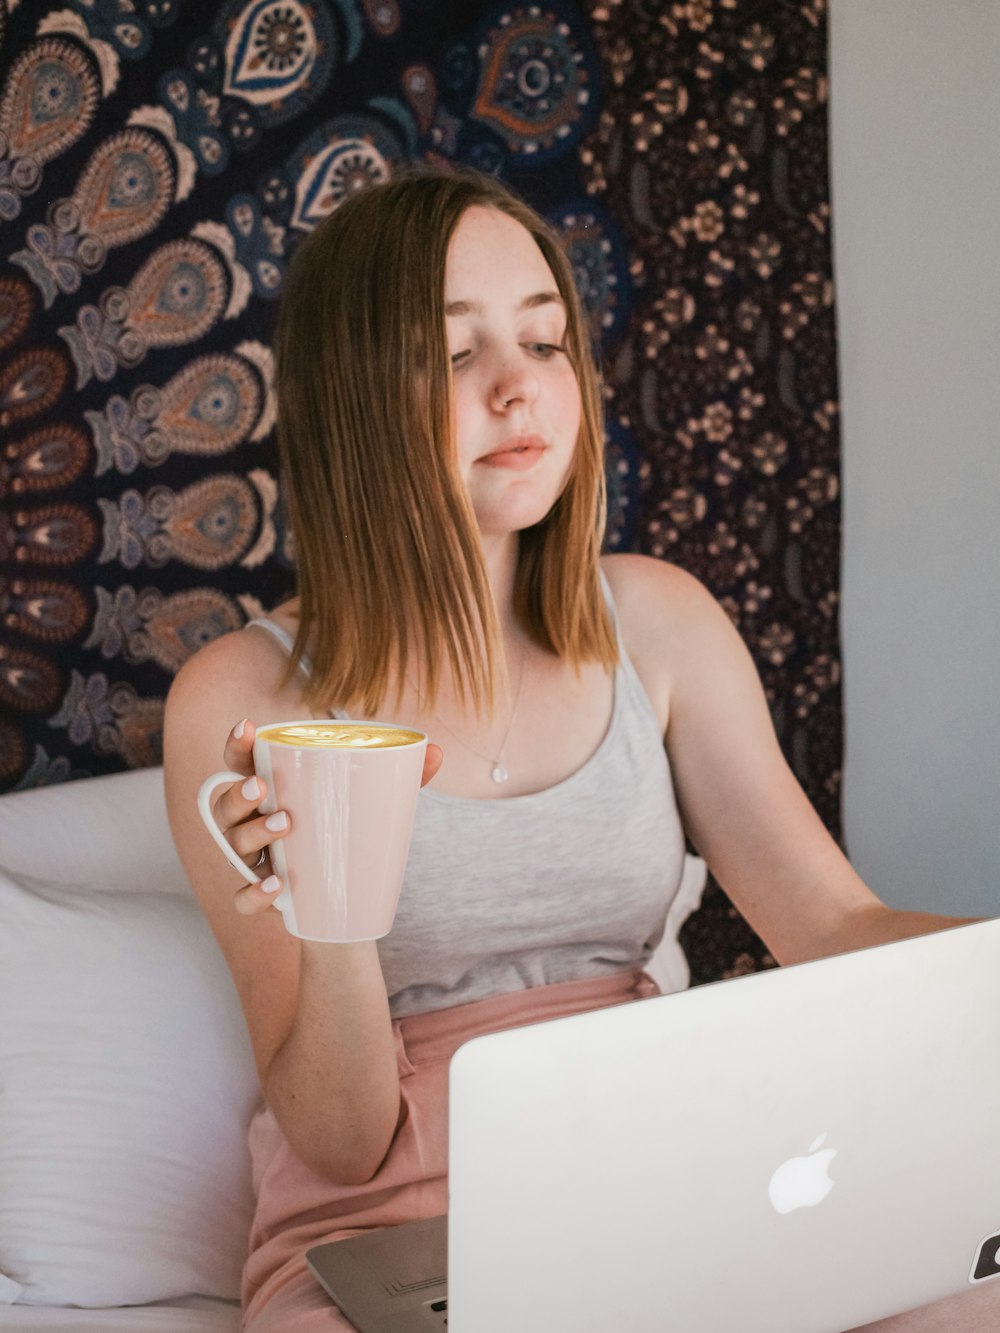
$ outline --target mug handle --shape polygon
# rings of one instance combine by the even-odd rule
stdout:
[[[247,775],[231,771],[220,771],[205,779],[199,789],[197,799],[198,810],[206,829],[232,866],[249,882],[261,883],[261,877],[245,863],[228,841],[217,824],[211,806],[211,798],[216,788],[224,783],[243,783]],[[289,891],[285,885],[272,905],[284,913],[290,905]]]

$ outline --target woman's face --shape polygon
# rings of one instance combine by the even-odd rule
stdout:
[[[482,536],[503,536],[541,522],[561,494],[570,473],[581,420],[581,399],[576,376],[565,351],[566,314],[553,274],[533,238],[522,225],[498,210],[474,205],[463,214],[452,237],[446,261],[445,294],[448,339],[453,379],[453,404],[459,464]]]

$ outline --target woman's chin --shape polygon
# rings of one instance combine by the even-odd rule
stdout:
[[[473,509],[481,535],[496,537],[523,531],[540,523],[548,516],[559,497],[559,493],[546,487],[544,494],[540,489],[521,495],[508,495],[496,500],[485,498],[478,503],[473,496]]]
[[[518,507],[516,512],[506,508],[501,514],[493,510],[483,513],[476,511],[477,524],[482,538],[494,540],[517,534],[542,522],[551,511],[551,504],[546,507],[539,505]]]

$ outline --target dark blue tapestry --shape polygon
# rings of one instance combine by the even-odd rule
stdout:
[[[0,13],[0,791],[159,762],[163,702],[172,675],[196,648],[288,595],[293,571],[273,449],[272,324],[288,261],[298,241],[350,192],[412,160],[466,163],[501,176],[553,222],[568,249],[603,361],[608,415],[609,545],[674,560],[706,581],[741,630],[760,668],[784,750],[828,826],[838,831],[841,760],[837,399],[826,150],[826,15],[822,0],[761,6],[748,0],[585,0],[533,5],[434,0],[7,0]],[[719,894],[703,908],[704,939],[687,940],[696,973],[746,970],[769,960]]]

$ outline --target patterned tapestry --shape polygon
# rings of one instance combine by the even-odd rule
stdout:
[[[163,701],[172,676],[191,652],[289,594],[293,574],[276,470],[270,332],[287,265],[298,241],[350,192],[409,160],[466,163],[501,176],[543,213],[564,237],[607,377],[609,546],[674,560],[707,582],[754,652],[785,752],[829,828],[838,832],[841,752],[838,624],[839,542],[837,400],[827,167],[826,15],[823,0],[557,0],[539,5],[452,0],[0,0],[0,790],[16,789],[159,762]],[[763,947],[714,887],[683,937],[696,980],[768,965]]]

